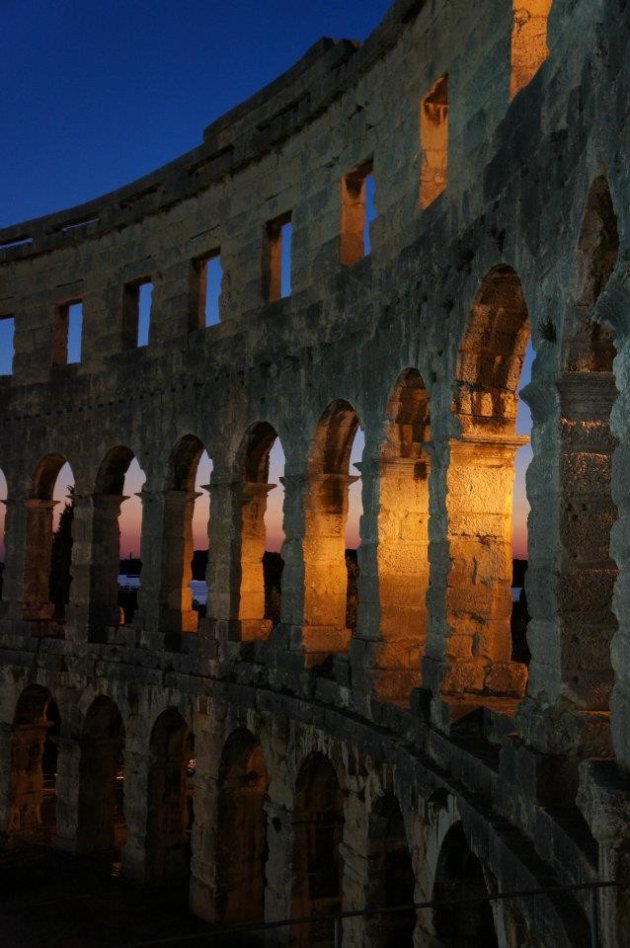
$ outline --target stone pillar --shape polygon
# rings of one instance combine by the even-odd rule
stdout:
[[[302,651],[302,639],[301,630],[304,611],[304,560],[303,553],[305,522],[305,499],[308,487],[307,476],[302,472],[290,473],[286,471],[281,479],[285,490],[283,523],[285,535],[281,553],[283,561],[281,612],[282,624],[290,630],[291,649],[297,652]]]
[[[196,632],[198,627],[198,614],[192,607],[192,591],[190,585],[192,577],[192,558],[194,550],[192,523],[195,500],[201,493],[189,490],[168,490],[163,492],[162,551],[161,587],[160,598],[160,630],[167,634],[186,632]]]
[[[348,652],[353,633],[346,626],[347,592],[347,569],[345,561],[345,529],[348,506],[348,488],[358,477],[344,474],[309,475],[305,505],[303,550],[304,572],[304,608],[302,630],[304,649],[313,661],[331,654]]]
[[[367,642],[367,663],[371,669],[372,689],[377,698],[407,705],[411,691],[421,683],[421,666],[427,634],[428,542],[428,462],[401,458],[360,463],[364,508],[362,523],[362,540],[360,548],[359,623],[352,650],[358,661],[353,664],[353,680],[359,680],[366,663],[364,649],[359,649],[360,640]]]
[[[75,492],[73,500],[74,508],[72,527],[73,544],[72,549],[70,600],[66,609],[66,639],[77,642],[87,640],[87,630],[89,625],[91,585],[90,581],[93,556],[93,542],[94,508],[92,495],[79,494]]]
[[[0,849],[7,843],[11,821],[11,794],[12,746],[12,724],[3,721],[0,725]]]
[[[53,738],[58,750],[56,787],[57,801],[57,820],[55,845],[72,853],[77,850],[79,813],[80,771],[80,758],[81,752],[80,743],[76,738],[57,737]]]
[[[267,837],[268,855],[266,863],[265,906],[265,922],[280,921],[291,917],[292,894],[294,877],[293,868],[293,858],[294,838],[292,818],[285,799],[281,799],[277,793],[280,788],[272,781],[269,786],[268,797],[265,807],[267,818]],[[287,926],[276,930],[274,943],[281,945],[289,945],[291,936],[291,928]]]
[[[211,540],[208,556],[207,583],[208,588],[207,619],[203,625],[204,635],[210,637],[223,644],[240,641],[240,626],[238,620],[238,608],[240,585],[239,539],[241,511],[241,482],[222,476],[215,467],[209,488],[210,498],[210,522]]]
[[[118,577],[120,562],[120,533],[118,519],[121,503],[127,498],[122,495],[110,494],[96,494],[92,496],[93,514],[92,545],[92,557],[90,569],[89,620],[90,641],[103,641],[106,636],[106,630],[112,626],[119,624],[117,604],[118,598]]]
[[[448,570],[444,592],[444,624],[440,627],[439,614],[433,626],[423,666],[424,680],[436,696],[482,694],[522,696],[527,678],[527,667],[511,661],[511,588],[512,576],[511,521],[515,453],[529,439],[522,437],[467,436],[449,441],[448,468],[441,473],[445,479],[444,503],[446,516]]]
[[[148,764],[147,742],[139,735],[132,738],[127,737],[125,752],[125,802],[124,807],[128,833],[127,843],[122,851],[123,876],[135,885],[145,885],[150,876],[150,868],[147,864],[147,850],[146,845],[148,806]]]
[[[7,604],[7,617],[14,620],[20,620],[23,616],[24,588],[24,566],[26,558],[26,530],[27,512],[24,499],[13,492],[11,496],[4,502],[6,506],[5,535],[5,566],[3,576],[3,585],[2,598]]]
[[[221,705],[204,698],[199,700],[202,709],[195,714],[194,721],[196,770],[194,780],[194,819],[192,833],[190,879],[190,908],[193,913],[212,923],[218,922],[216,907],[217,873],[217,849],[218,775],[223,739],[223,717]]]
[[[12,725],[10,764],[10,808],[9,833],[16,837],[41,842],[44,835],[42,812],[42,801],[44,785],[44,778],[42,768],[42,759],[47,733],[53,724],[45,721],[38,721],[34,723]]]
[[[138,607],[132,623],[134,627],[150,634],[158,631],[159,621],[160,583],[162,560],[161,552],[162,548],[163,508],[161,494],[144,487],[136,495],[141,499],[142,508],[140,557],[142,568],[138,593]]]
[[[54,607],[49,598],[52,540],[52,512],[57,501],[34,498],[29,498],[25,503],[27,513],[26,532],[26,550],[24,576],[23,603],[23,617],[28,620],[49,620],[53,617]]]
[[[276,485],[249,481],[242,486],[242,499],[241,534],[239,619],[241,626],[241,637],[243,641],[267,639],[272,629],[272,622],[265,618],[265,593],[263,563],[266,541],[264,517],[267,504],[267,495]]]

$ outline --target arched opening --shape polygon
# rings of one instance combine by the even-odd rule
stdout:
[[[530,439],[515,433],[519,383],[530,334],[528,313],[521,282],[513,269],[504,265],[494,268],[483,281],[473,303],[467,330],[459,351],[456,394],[453,407],[460,424],[461,435],[450,442],[450,461],[447,479],[447,505],[450,570],[447,587],[447,617],[451,638],[448,651],[455,658],[442,683],[445,693],[486,693],[516,697],[523,696],[527,675],[526,665],[513,661],[512,630],[512,522],[515,457],[519,448]]]
[[[613,331],[597,320],[595,306],[615,267],[619,248],[617,220],[606,178],[596,178],[589,192],[578,243],[578,275],[575,299],[567,313],[563,342],[563,371],[558,384],[560,396],[560,584],[558,608],[565,683],[575,704],[587,710],[608,711],[613,679],[609,645],[618,625],[611,607],[618,570],[610,555],[610,531],[618,515],[611,493],[612,459],[617,442],[610,430],[610,415],[617,393],[612,369],[615,352]]]
[[[498,948],[498,944],[491,904],[483,901],[475,904],[461,904],[463,900],[483,899],[489,895],[481,863],[469,848],[460,822],[449,830],[443,842],[438,860],[433,896],[435,902],[446,903],[433,909],[433,923],[435,932],[444,948],[472,948],[478,946],[485,948]]]
[[[187,435],[180,440],[172,453],[164,499],[162,561],[160,603],[160,628],[168,636],[178,636],[183,632],[195,632],[198,628],[200,603],[194,608],[192,582],[204,582],[207,563],[208,538],[209,495],[203,488],[208,488],[208,480],[199,485],[200,476],[209,479],[211,464],[201,441],[193,435]],[[202,544],[198,550],[196,540]]]
[[[127,829],[124,814],[124,762],[125,730],[118,706],[109,697],[101,696],[94,700],[87,712],[81,737],[81,750],[79,776],[79,795],[78,844],[80,851],[106,853],[116,865],[119,861],[120,851],[127,841]]]
[[[23,612],[25,619],[33,620],[36,624],[35,630],[40,634],[53,635],[62,635],[66,609],[69,600],[71,577],[72,521],[74,480],[70,466],[62,455],[52,454],[42,459],[34,472],[30,496],[26,503],[27,508]],[[54,516],[54,509],[63,498],[65,502],[63,511]]]
[[[318,752],[308,757],[300,769],[296,784],[293,818],[294,842],[293,867],[293,885],[291,915],[296,918],[312,916],[316,918],[337,913],[342,909],[342,859],[340,851],[344,824],[343,797],[333,766],[327,758]],[[332,944],[333,926],[331,922],[315,921],[311,924],[295,926],[292,933],[296,945],[311,948],[328,948]]]
[[[512,660],[529,666],[531,657],[527,637],[527,630],[530,619],[525,591],[525,577],[528,567],[528,523],[530,507],[526,489],[526,473],[533,456],[531,441],[518,448],[515,458],[515,474],[512,511],[512,552],[513,562],[512,585],[512,612],[511,621],[512,643]],[[532,428],[532,420],[530,408],[520,396],[520,392],[531,380],[532,367],[535,356],[533,345],[530,338],[526,351],[517,393],[519,397],[516,422],[516,433],[531,440]]]
[[[387,793],[376,802],[372,811],[368,832],[368,886],[366,904],[368,908],[393,908],[414,903],[415,878],[400,806],[393,793]],[[366,948],[413,948],[413,939],[416,922],[415,910],[410,910],[368,917],[366,921]]]
[[[349,649],[352,631],[348,626],[349,612],[349,580],[353,580],[351,565],[357,559],[346,553],[349,500],[349,488],[359,477],[349,473],[354,441],[359,427],[359,419],[354,409],[346,401],[335,401],[326,410],[317,426],[309,459],[308,490],[305,502],[304,573],[304,611],[303,642],[311,662],[324,659],[331,654],[345,652]],[[351,611],[356,615],[357,602]],[[358,583],[358,574],[354,579]]]
[[[188,885],[190,868],[191,846],[190,842],[193,820],[193,795],[192,780],[195,768],[194,751],[194,736],[179,713],[173,707],[162,713],[154,725],[150,739],[149,756],[147,828],[146,842],[147,864],[147,878],[152,885]]]
[[[429,494],[429,458],[424,445],[430,438],[429,397],[420,374],[414,369],[408,369],[399,377],[388,403],[385,422],[385,437],[378,460],[379,482],[377,540],[377,560],[380,614],[380,645],[376,655],[375,688],[379,698],[407,704],[412,690],[421,684],[420,668],[425,649],[427,626],[426,598],[429,580],[428,548]]]
[[[264,921],[265,872],[267,855],[267,837],[265,804],[268,785],[268,778],[262,748],[251,732],[241,729],[232,734],[224,746],[219,773],[217,864],[217,914],[224,923],[249,922],[254,923]]]
[[[57,738],[60,732],[61,721],[56,703],[47,689],[37,685],[30,685],[22,692],[16,707],[12,729],[11,744],[11,770],[10,789],[11,811],[9,832],[14,836],[36,842],[49,843],[54,839],[56,828],[56,806]]]
[[[274,478],[282,478],[284,470],[284,456],[276,431],[265,421],[252,426],[245,439],[240,454],[240,465],[242,484],[242,497],[239,515],[240,555],[239,619],[242,641],[265,640],[280,617],[282,560],[279,551],[283,539],[282,514],[283,489],[275,483],[269,483],[272,460]],[[277,497],[267,500],[271,491]]]
[[[141,508],[140,499],[134,496],[129,500],[129,508],[124,519],[120,516],[122,502],[141,488],[143,477],[138,466],[130,449],[124,446],[117,446],[109,451],[99,469],[93,501],[93,554],[90,569],[90,640],[95,641],[105,640],[108,629],[129,623],[136,608],[140,573],[140,548]],[[127,561],[121,566],[123,557]]]

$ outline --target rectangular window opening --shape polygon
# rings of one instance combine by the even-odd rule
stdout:
[[[146,347],[149,342],[153,289],[153,284],[149,278],[143,278],[124,285],[123,314],[123,347],[126,349]]]
[[[448,75],[439,78],[421,102],[420,115],[420,140],[422,155],[420,202],[422,209],[428,208],[447,187],[448,141]]]
[[[513,23],[511,39],[511,61],[510,100],[531,81],[549,55],[547,40],[547,22],[553,0],[513,0]]]
[[[223,273],[220,250],[216,250],[210,254],[195,261],[198,277],[198,328],[208,327],[219,324],[221,320],[220,301],[222,289]]]
[[[52,361],[55,366],[81,363],[83,324],[83,301],[79,299],[73,299],[62,303],[56,306],[53,331],[53,352]]]
[[[371,245],[370,228],[377,215],[375,203],[375,185],[371,160],[363,163],[343,178],[342,187],[341,255],[341,264],[352,265],[365,256],[371,254]]]
[[[292,289],[292,222],[291,211],[267,223],[266,231],[266,244],[267,258],[265,263],[263,293],[268,302],[274,302],[291,295]]]
[[[15,317],[11,315],[0,316],[0,375],[11,375],[13,372],[13,364],[15,349]]]

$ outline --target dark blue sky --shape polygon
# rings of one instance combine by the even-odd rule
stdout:
[[[228,3],[195,0],[0,0],[0,78],[3,139],[0,151],[0,227],[79,203],[126,183],[201,143],[204,126],[287,69],[322,35],[363,39],[376,27],[391,4],[390,0],[332,0],[312,4],[291,0],[234,0]]]

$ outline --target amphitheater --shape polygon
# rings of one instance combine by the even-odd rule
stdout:
[[[123,876],[138,886],[187,886],[192,913],[221,924],[315,917],[320,922],[276,930],[280,944],[333,945],[332,915],[377,907],[383,914],[349,916],[341,925],[344,946],[628,946],[630,906],[624,885],[630,862],[630,510],[629,7],[621,0],[399,0],[364,44],[323,39],[283,76],[207,128],[200,146],[139,181],[78,207],[0,231],[0,317],[15,320],[13,373],[0,378],[0,460],[7,480],[6,553],[0,620],[0,828],[7,847],[29,839],[77,853],[120,851]],[[511,521],[519,379],[530,338],[536,358],[522,397],[531,408],[533,459],[528,470],[527,663],[513,645]],[[142,578],[137,612],[127,625],[116,604],[123,477],[133,457],[142,464]],[[277,438],[285,452],[281,613],[277,624],[268,615],[262,569],[270,452]],[[53,484],[66,461],[76,478],[70,596],[62,618],[50,602]],[[198,619],[189,590],[195,472],[203,449],[211,458],[207,615]],[[358,429],[364,433],[357,620],[348,627],[345,546],[351,447]],[[209,261],[221,256],[220,323],[206,327],[202,303]],[[68,310],[80,300],[84,315],[81,362],[68,361]],[[148,345],[138,346],[138,297],[147,281],[154,287]],[[291,224],[291,292],[283,292],[281,262]],[[392,914],[392,906],[424,901],[452,904]],[[377,216],[366,224],[367,188],[373,181]],[[589,883],[611,881],[619,886],[589,891]],[[117,801],[124,775],[124,821]]]

